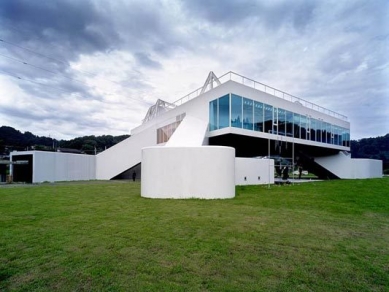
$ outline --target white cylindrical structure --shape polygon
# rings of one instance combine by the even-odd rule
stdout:
[[[235,149],[230,147],[216,146],[182,147],[176,147],[156,146],[142,149],[142,171],[141,196],[149,198],[167,198],[182,199],[189,198],[212,199],[220,199],[233,198],[235,194]]]

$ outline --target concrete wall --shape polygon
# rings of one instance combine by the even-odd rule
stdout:
[[[149,198],[167,198],[182,199],[189,198],[212,199],[218,199],[233,198],[235,195],[235,183],[234,179],[235,159],[235,149],[230,147],[214,146],[186,147],[176,147],[157,146],[142,149],[142,173],[141,196]]]
[[[364,159],[352,159],[350,155],[340,151],[337,155],[322,157],[315,158],[315,162],[316,162],[333,173],[340,178],[346,179],[373,178],[382,177],[382,160]]]
[[[235,185],[250,185],[269,184],[274,184],[274,159],[266,159],[244,158],[235,158]]]
[[[357,179],[360,178],[379,178],[383,176],[383,172],[382,171],[383,167],[383,163],[381,160],[365,159],[352,159],[353,178]]]

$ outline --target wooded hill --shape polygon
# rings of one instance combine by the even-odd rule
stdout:
[[[383,164],[384,173],[389,175],[389,134],[384,135],[386,136],[381,136],[373,138],[365,138],[357,141],[353,140],[351,142],[351,153],[353,158],[366,158],[382,160]]]
[[[3,126],[0,129],[0,155],[3,154],[7,155],[10,152],[14,150],[20,151],[25,150],[32,150],[55,151],[59,148],[69,148],[79,150],[87,154],[95,154],[95,151],[100,152],[116,144],[129,137],[131,135],[110,136],[112,135],[94,136],[88,136],[80,137],[69,140],[56,140],[50,137],[38,136],[35,135],[30,132],[25,132],[23,133],[11,127]]]

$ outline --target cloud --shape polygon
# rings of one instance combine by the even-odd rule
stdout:
[[[41,1],[33,2],[25,0],[3,0],[0,9],[0,14],[2,19],[5,23],[8,30],[9,41],[18,43],[18,44],[32,47],[46,54],[58,50],[58,46],[60,46],[61,57],[67,60],[77,58],[80,53],[92,53],[96,51],[108,50],[113,44],[118,42],[119,38],[108,15],[100,13],[95,5],[90,1],[71,1],[61,0],[53,2]],[[15,25],[18,29],[18,33],[12,33]]]
[[[385,1],[310,1],[306,0],[247,1],[230,0],[222,1],[180,1],[176,0],[118,1],[99,0],[89,1],[60,0],[53,1],[3,0],[0,6],[0,73],[0,122],[44,136],[48,130],[59,138],[95,134],[125,134],[140,123],[148,108],[159,98],[172,102],[201,86],[210,70],[219,75],[231,70],[349,116],[352,126],[352,138],[381,135],[388,133],[388,104],[389,58],[387,53],[389,41],[389,4]]]
[[[272,30],[277,30],[284,25],[291,24],[296,30],[303,30],[309,23],[313,17],[316,2],[312,1],[251,1],[227,0],[222,2],[215,0],[209,1],[189,1],[185,2],[185,8],[188,15],[194,14],[210,23],[223,26],[228,29],[245,22],[253,21],[258,25],[263,25]]]
[[[161,68],[161,64],[151,59],[148,55],[144,53],[138,52],[139,53],[135,53],[134,56],[139,65],[147,67],[156,69],[160,69]]]

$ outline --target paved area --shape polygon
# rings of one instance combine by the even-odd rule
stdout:
[[[274,182],[276,183],[274,184],[287,184],[289,183],[294,184],[299,183],[303,183],[316,182],[321,181],[323,180],[315,179],[302,179],[294,178],[296,179],[290,178],[287,180],[283,180],[280,178],[275,178]]]

